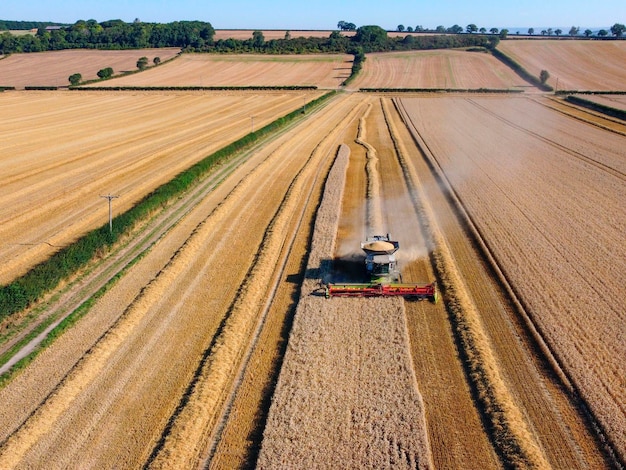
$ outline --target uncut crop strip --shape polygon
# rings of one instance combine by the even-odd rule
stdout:
[[[348,466],[369,466],[428,467],[432,465],[425,430],[423,407],[410,364],[402,301],[398,299],[327,299],[305,294],[315,289],[315,279],[307,279],[305,283],[267,425],[258,464],[259,468],[278,468],[286,466],[309,467],[313,465],[331,465],[338,462]],[[330,265],[328,259],[334,248],[346,162],[338,180],[333,181],[335,168],[331,171],[316,223],[308,268],[316,279],[328,279]],[[356,327],[361,334],[354,335]],[[387,336],[380,336],[382,330]]]
[[[572,459],[568,466],[583,466],[580,459],[584,456],[584,462],[595,461],[597,466],[603,466],[610,462],[611,456],[606,460],[587,419],[580,411],[576,402],[569,395],[564,395],[559,383],[550,377],[550,365],[543,360],[539,348],[533,345],[533,340],[526,324],[518,319],[514,311],[502,317],[489,314],[493,310],[483,305],[483,317],[492,339],[492,343],[501,359],[501,363],[518,398],[520,406],[524,407],[550,460],[563,462],[567,459]],[[420,113],[416,112],[415,103],[403,100],[402,105],[409,108],[407,119],[417,139],[426,153],[433,151],[437,162],[432,164],[438,168],[440,164],[447,170],[446,175],[452,182],[471,181],[481,185],[482,191],[490,186],[475,175],[471,178],[466,178],[471,173],[466,161],[464,172],[459,173],[459,162],[455,167],[456,171],[452,171],[448,166],[449,155],[479,155],[489,151],[481,144],[481,152],[472,151],[470,138],[464,140],[464,151],[440,148],[442,139],[437,137],[442,130],[435,132],[427,126]],[[479,234],[473,236],[480,238],[492,249],[494,241],[500,239],[505,240],[509,248],[513,245],[510,237],[497,236],[485,239],[482,225],[486,219],[476,219],[476,214],[470,213],[471,218],[479,223]],[[509,151],[523,146],[511,146],[512,136],[502,136],[502,130],[492,125],[493,132],[501,137],[488,139],[492,144],[500,139],[505,139]],[[420,100],[420,110],[427,114],[429,120],[436,116],[428,100]],[[497,218],[497,228],[506,227],[506,212],[499,211]],[[496,292],[499,289],[484,289],[490,283],[484,280],[482,287],[483,293],[474,298],[478,301],[492,291]],[[445,140],[446,144],[455,145],[456,140],[454,132],[447,132]],[[444,108],[449,104],[458,100],[436,100],[437,105]],[[545,375],[548,370],[548,376],[535,382],[528,381],[530,376]],[[466,211],[467,198],[471,193],[461,193],[464,197],[461,213]],[[468,280],[482,274],[469,271],[464,275]],[[427,147],[419,135],[427,131],[429,138]],[[513,326],[516,335],[508,341],[506,333]],[[519,219],[514,223],[516,235],[525,233],[519,229]],[[527,261],[516,261],[515,267],[528,266]],[[521,339],[525,349],[512,348],[513,344],[518,344]],[[455,118],[464,119],[457,106],[455,110]],[[544,280],[541,292],[545,294],[545,288],[550,284]],[[482,137],[482,133],[476,130],[470,135]],[[456,123],[449,123],[451,128],[461,130]],[[526,387],[532,383],[542,384],[542,387]],[[467,271],[469,265],[461,264],[462,271]],[[520,359],[512,361],[512,356],[521,354]],[[483,168],[495,169],[493,162]],[[550,298],[544,296],[542,301],[544,306]],[[526,273],[524,280],[535,279]],[[532,244],[526,246],[538,246],[535,238]],[[473,207],[486,208],[485,204]],[[521,112],[519,106],[516,111],[516,115]],[[499,161],[502,152],[497,152]],[[498,169],[503,177],[503,168]],[[536,371],[530,365],[534,362]],[[560,433],[563,437],[554,439]],[[521,166],[513,166],[518,171]],[[532,250],[525,254],[526,259]],[[456,184],[453,191],[458,191]],[[517,189],[510,189],[513,194]],[[527,372],[520,374],[526,368]],[[504,269],[506,265],[499,266]]]
[[[169,384],[173,380],[181,380],[176,378],[184,375],[192,363],[189,358],[194,357],[193,348],[201,344],[202,338],[197,337],[202,330],[198,331],[197,328],[195,334],[191,336],[187,335],[185,340],[178,339],[175,342],[171,336],[175,332],[171,327],[178,322],[181,326],[189,324],[206,324],[210,335],[211,322],[215,325],[215,321],[210,318],[198,319],[203,316],[203,312],[192,309],[186,311],[184,316],[176,315],[177,310],[185,304],[190,304],[191,300],[182,299],[182,303],[177,302],[177,297],[181,294],[190,289],[204,278],[202,275],[197,275],[193,274],[196,264],[208,262],[203,257],[197,258],[194,254],[195,247],[199,247],[199,244],[210,247],[210,258],[220,260],[217,249],[225,249],[227,254],[233,250],[229,255],[236,266],[240,266],[244,269],[236,272],[224,271],[216,268],[208,270],[209,275],[213,274],[213,279],[209,278],[205,279],[205,285],[210,286],[212,288],[208,291],[214,300],[208,300],[215,305],[216,313],[220,312],[216,301],[222,297],[228,300],[228,295],[234,295],[236,290],[233,286],[238,285],[240,281],[233,281],[229,279],[234,275],[245,275],[245,269],[246,263],[242,260],[238,261],[233,255],[239,256],[239,250],[244,257],[250,248],[257,246],[249,240],[239,237],[240,242],[236,244],[238,237],[228,238],[229,230],[235,230],[236,226],[231,225],[237,222],[241,223],[240,219],[246,207],[252,204],[256,204],[268,209],[253,211],[256,213],[266,212],[272,208],[272,204],[264,204],[264,199],[278,194],[275,190],[269,191],[266,186],[257,184],[253,181],[257,176],[258,172],[264,172],[263,176],[258,176],[259,181],[264,181],[267,186],[273,180],[267,176],[274,173],[275,179],[272,184],[282,184],[290,180],[285,180],[285,175],[293,175],[293,165],[297,164],[298,160],[281,159],[278,163],[274,161],[264,163],[246,179],[246,183],[241,185],[226,199],[226,203],[219,206],[218,210],[212,215],[208,222],[203,222],[195,236],[191,237],[184,247],[174,259],[173,263],[165,269],[161,275],[157,277],[155,282],[151,283],[150,287],[143,292],[127,313],[126,318],[133,317],[144,325],[145,323],[141,318],[143,310],[149,309],[150,315],[154,316],[151,309],[149,300],[159,298],[158,304],[162,304],[166,309],[164,312],[165,316],[155,318],[156,323],[146,324],[149,332],[151,328],[157,328],[157,334],[164,335],[171,339],[163,344],[154,358],[141,353],[141,357],[137,354],[133,355],[129,350],[130,357],[125,354],[126,347],[120,351],[120,359],[122,363],[127,361],[132,357],[137,357],[138,362],[142,357],[145,360],[149,359],[158,361],[161,353],[169,358],[165,362],[151,365],[146,364],[144,372],[137,375],[137,378],[142,377],[142,383],[137,383],[131,380],[128,385],[133,385],[129,392],[124,401],[111,402],[112,396],[102,400],[101,406],[102,412],[110,416],[118,416],[115,420],[120,427],[119,419],[123,419],[127,426],[132,422],[132,416],[126,416],[126,413],[120,412],[120,414],[114,409],[123,407],[126,402],[133,409],[132,404],[139,400],[143,405],[137,408],[134,412],[137,419],[141,420],[141,412],[150,408],[151,405],[155,407],[149,416],[144,416],[143,419],[148,419],[154,422],[158,421],[164,414],[168,415],[165,404],[169,403],[175,406],[176,396],[180,393],[173,390],[169,393],[167,393],[168,388],[177,383]],[[123,426],[114,432],[109,429],[105,429],[109,424],[105,425],[100,419],[104,419],[101,413],[100,418],[90,415],[87,407],[82,409],[83,412],[79,419],[88,420],[93,420],[89,426],[94,426],[99,423],[98,429],[102,428],[102,436],[106,436],[111,445],[104,448],[95,449],[89,446],[89,442],[84,440],[90,435],[84,433],[79,437],[74,435],[75,440],[71,447],[76,451],[80,449],[84,444],[91,454],[96,453],[91,458],[98,460],[98,450],[105,453],[108,452],[108,456],[102,456],[103,459],[108,459],[107,462],[113,462],[117,461],[129,464],[134,461],[141,461],[142,457],[138,450],[141,449],[141,442],[134,442],[135,450],[126,444],[122,445],[122,441],[126,438],[123,431]],[[189,265],[181,273],[190,272],[194,280],[179,291],[171,282],[172,276],[176,276],[181,267],[185,265]],[[71,401],[71,395],[72,391],[63,383],[60,388],[64,390],[62,399],[58,394],[51,398],[47,404],[40,408],[52,407],[55,401],[62,400],[69,398]],[[168,364],[175,364],[177,356],[181,362],[176,366],[172,366],[173,368],[166,376],[174,375],[170,381],[163,382],[158,373],[158,369],[169,368]],[[114,336],[116,337],[123,333],[122,335],[131,333],[135,335],[129,327],[129,320],[123,318],[124,328],[120,326],[113,329],[117,332]],[[102,384],[99,388],[95,384],[88,387],[81,396],[81,400],[83,394],[85,399],[90,399],[86,392],[95,393],[100,388],[104,394],[108,389]],[[145,442],[150,439],[153,433],[161,427],[157,424],[146,427],[151,430],[144,434],[137,435]],[[213,224],[218,223],[219,220],[230,223],[232,228],[226,230],[216,230]],[[95,373],[96,368],[89,368],[89,356],[81,365],[81,369],[86,373],[91,374]],[[161,298],[158,286],[168,285],[170,288],[165,291],[169,294],[165,297]],[[70,414],[76,419],[80,417],[74,413],[80,412],[81,408],[76,402],[76,400],[72,400],[78,405],[74,408]],[[39,410],[30,421],[34,421],[39,416],[50,416],[42,409]],[[107,374],[98,374],[98,384],[112,376]],[[131,367],[126,365],[125,370],[131,370],[140,367],[144,367],[142,362]],[[212,237],[225,237],[218,243],[211,243]],[[67,445],[61,445],[57,448],[64,448],[66,455],[71,454]],[[139,347],[142,351],[145,339],[142,341],[137,338],[140,342],[133,347]],[[81,380],[80,374],[81,370],[75,370],[74,376],[78,375],[75,380]],[[173,305],[171,312],[166,306],[173,301],[178,305]],[[259,225],[257,233],[262,234],[265,226],[261,227]],[[179,344],[186,344],[186,348],[183,350],[176,346]],[[62,435],[55,431],[56,438],[63,439]],[[86,429],[82,426],[77,426],[76,431]],[[140,334],[146,330],[142,327],[138,332]],[[67,434],[75,434],[75,431],[69,430]],[[203,238],[210,237],[203,245]],[[216,282],[215,276],[220,277],[220,282]],[[150,393],[141,393],[142,388]],[[233,214],[240,214],[237,218],[233,218]],[[104,349],[111,350],[111,344]],[[200,290],[199,294],[201,295],[206,290]],[[127,372],[123,374],[128,381]],[[241,205],[241,199],[247,202]],[[185,334],[184,330],[176,334]],[[134,421],[133,426],[137,426],[137,421]],[[41,429],[37,432],[39,433],[46,430]],[[49,454],[50,460],[53,460],[52,455]],[[252,219],[248,217],[250,225]],[[138,387],[134,393],[130,392]],[[197,234],[202,232],[202,237]],[[15,452],[10,455],[16,456]],[[281,174],[283,177],[282,181],[280,178]],[[248,189],[244,191],[243,186]],[[247,245],[249,248],[243,250]],[[243,243],[243,247],[238,246]],[[253,224],[248,226],[252,228]],[[262,238],[259,238],[258,244]],[[249,192],[254,189],[253,193]],[[159,386],[155,385],[160,382]],[[120,393],[120,390],[115,393]],[[183,281],[176,281],[179,283]]]

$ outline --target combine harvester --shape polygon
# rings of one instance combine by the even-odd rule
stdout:
[[[344,283],[338,284],[330,283],[325,286],[325,294],[327,298],[334,297],[363,297],[386,296],[400,296],[417,299],[427,299],[437,303],[438,295],[435,281],[429,284],[408,284],[402,283],[401,275],[398,269],[395,254],[399,248],[399,242],[391,240],[389,234],[368,237],[366,241],[361,243],[361,247],[366,254],[365,261],[366,269],[370,277],[370,283]]]

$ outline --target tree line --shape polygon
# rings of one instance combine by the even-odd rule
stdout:
[[[288,31],[282,39],[265,40],[262,31],[254,31],[249,39],[226,39],[214,40],[215,31],[210,23],[197,21],[182,21],[164,24],[160,23],[145,23],[138,20],[132,23],[126,23],[121,20],[111,20],[99,23],[94,20],[79,20],[74,25],[47,27],[41,24],[34,35],[13,35],[7,32],[0,35],[0,54],[47,51],[78,48],[89,49],[131,49],[176,47],[188,52],[258,53],[279,54],[324,53],[353,53],[356,47],[364,52],[482,46],[488,46],[491,40],[483,35],[443,35],[416,37],[409,35],[405,37],[388,37],[387,32],[379,26],[370,25],[356,28],[356,34],[350,37],[342,35],[340,31],[334,31],[327,37],[292,37]],[[353,28],[354,24],[350,23],[343,28]]]

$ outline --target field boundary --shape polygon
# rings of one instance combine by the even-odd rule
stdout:
[[[577,96],[569,95],[565,97],[566,101],[591,110],[613,117],[626,121],[626,110],[621,109],[608,106],[598,103]],[[611,94],[626,94],[626,92],[615,92]],[[586,93],[589,94],[597,94],[595,93]],[[579,92],[573,92],[576,93],[581,93]]]
[[[88,87],[80,85],[81,86],[70,86],[68,90],[95,91],[239,91],[243,90],[264,91],[309,91],[318,89],[318,87],[313,85],[297,85],[275,86],[185,86],[109,86]]]
[[[377,92],[390,93],[482,93],[505,94],[511,93],[512,94],[524,93],[526,91],[522,89],[502,89],[480,88],[475,89],[459,88],[360,88],[359,91],[369,93],[379,93]]]
[[[492,55],[519,75],[523,79],[543,91],[554,91],[553,87],[544,83],[542,83],[540,79],[529,72],[520,64],[512,58],[496,48],[492,48],[491,51]]]

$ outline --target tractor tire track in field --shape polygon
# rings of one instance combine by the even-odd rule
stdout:
[[[486,262],[485,267],[493,270],[491,276],[495,282],[485,284],[477,290],[475,284],[472,288],[472,296],[479,298],[487,293],[480,290],[502,289],[499,295],[513,303],[502,312],[510,311],[513,316],[507,319],[489,313],[492,308],[480,312],[487,334],[505,374],[514,402],[519,402],[531,436],[530,440],[536,439],[549,461],[562,463],[566,461],[573,467],[584,467],[580,446],[585,446],[585,452],[593,452],[584,456],[605,463],[613,459],[601,454],[599,442],[588,446],[597,437],[586,416],[577,409],[578,400],[569,396],[567,382],[563,383],[564,375],[551,356],[543,339],[529,323],[529,319],[507,282],[498,274],[501,270],[491,255],[482,237],[475,227],[466,210],[454,192],[437,162],[437,156],[433,155],[401,103],[396,103],[420,148],[428,158],[428,165],[439,181],[440,188],[455,209],[467,235]],[[573,434],[559,422],[553,421],[562,414],[567,427],[579,422],[572,429],[577,431]],[[547,415],[545,410],[536,407],[543,402],[543,407],[549,407],[555,415]],[[513,378],[526,368],[525,379]],[[520,357],[516,365],[509,360],[516,355]],[[463,346],[464,342],[461,336],[458,343]],[[514,428],[520,423],[511,422]],[[516,335],[507,340],[509,334]],[[562,438],[554,439],[560,433]]]
[[[554,140],[513,122],[486,107],[471,99],[466,100],[478,108],[485,113],[490,115],[509,126],[525,133],[533,138],[544,142],[582,161],[594,166],[603,171],[624,181],[626,181],[626,173],[623,172],[608,165],[593,159],[565,145],[559,143]]]

